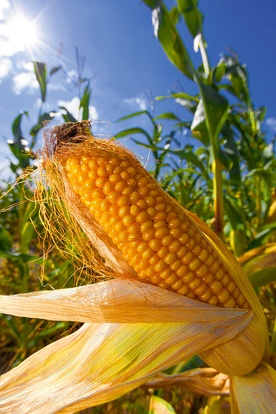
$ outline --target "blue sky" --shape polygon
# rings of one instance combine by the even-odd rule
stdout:
[[[31,119],[26,119],[23,125],[27,135],[28,128],[35,123],[39,104],[39,92],[32,70],[31,60],[35,59],[46,63],[49,68],[61,64],[63,71],[53,76],[49,86],[45,110],[58,109],[58,104],[64,104],[74,112],[78,103],[78,92],[72,86],[72,80],[76,75],[76,57],[75,48],[78,47],[80,56],[86,56],[84,76],[91,77],[92,93],[90,116],[96,123],[96,132],[109,136],[129,125],[149,127],[145,118],[135,119],[127,123],[113,124],[114,120],[131,112],[142,109],[150,109],[152,99],[158,95],[167,95],[172,90],[184,90],[191,93],[196,92],[194,85],[181,74],[167,59],[158,41],[154,38],[151,20],[151,11],[139,0],[0,0],[0,174],[8,163],[3,157],[10,155],[4,140],[11,138],[11,122],[21,110],[29,110]],[[242,63],[248,64],[251,91],[256,107],[265,105],[268,109],[265,126],[270,138],[276,131],[276,93],[275,82],[276,54],[275,50],[276,30],[275,20],[276,12],[276,0],[267,0],[263,2],[255,0],[200,0],[199,5],[205,16],[204,28],[208,46],[208,51],[212,66],[217,63],[221,54],[230,48],[238,54]],[[18,33],[17,28],[10,29],[9,24],[17,13],[35,24],[37,41],[30,50],[22,45],[23,34]],[[181,107],[165,101],[155,103],[155,116],[167,110],[174,110],[180,117],[190,119]],[[182,24],[181,33],[194,61],[200,64],[200,58],[193,50],[193,41]],[[170,8],[175,2],[167,0],[166,3]],[[130,140],[126,140],[126,145],[131,146]]]

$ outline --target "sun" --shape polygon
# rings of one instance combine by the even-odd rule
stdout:
[[[23,51],[28,50],[32,50],[38,41],[38,30],[36,26],[34,21],[29,20],[22,15],[17,15],[10,20],[7,25],[8,36],[9,40],[10,47],[12,50]]]

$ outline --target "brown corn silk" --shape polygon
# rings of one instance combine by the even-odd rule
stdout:
[[[49,206],[47,212],[42,212],[43,220],[49,227],[54,240],[75,237],[77,254],[85,266],[91,266],[97,277],[112,278],[116,277],[138,279],[161,287],[213,306],[248,309],[252,311],[252,319],[249,325],[234,339],[202,353],[201,357],[210,365],[229,375],[242,375],[253,370],[266,353],[267,345],[266,328],[262,310],[253,290],[242,272],[240,267],[222,243],[201,220],[187,211],[166,193],[145,170],[135,156],[112,140],[95,139],[90,132],[90,124],[86,122],[74,124],[67,124],[53,129],[48,136],[42,168],[46,171],[46,181],[53,192],[48,200],[54,200],[54,204]],[[237,355],[249,346],[250,352],[244,353],[243,360],[237,363]],[[61,226],[55,231],[52,222],[63,221],[67,224]],[[56,203],[62,203],[61,215],[56,217]]]

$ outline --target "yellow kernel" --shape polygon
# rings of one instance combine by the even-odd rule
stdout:
[[[189,270],[188,266],[187,266],[183,264],[178,268],[180,269],[177,269],[176,274],[181,278],[185,276],[188,272]]]
[[[102,190],[105,195],[111,194],[114,190],[114,188],[112,184],[109,181],[105,183]]]
[[[180,238],[179,236],[179,240],[184,246],[187,242],[188,244],[189,238],[189,237],[187,233],[181,233]]]
[[[147,210],[146,210],[150,218],[153,220],[155,216],[156,212],[154,207],[148,207]]]
[[[121,171],[122,173],[122,168],[120,166],[116,166],[113,171],[114,174],[117,174],[121,177],[120,175]],[[120,177],[120,181],[121,179]]]
[[[114,166],[119,166],[120,164],[120,160],[116,158],[111,158],[110,160],[109,158],[109,163]]]
[[[124,206],[119,208],[118,213],[119,217],[123,217],[122,218],[125,216],[130,214],[130,207],[128,205],[124,205]]]
[[[239,296],[240,292],[238,288],[236,286],[232,294],[232,295],[235,299]]]
[[[167,267],[165,270],[160,273],[160,277],[163,279],[165,279],[169,277],[172,273],[172,269],[171,271],[170,267]]]
[[[194,289],[194,291],[198,296],[204,294],[204,291],[205,293],[207,289],[207,285],[205,283],[201,283],[199,286]]]
[[[156,198],[151,192],[151,196],[155,197],[155,198],[156,204],[163,203],[164,201],[164,199],[162,195],[157,195]],[[159,194],[159,192],[157,189],[157,193]]]
[[[148,243],[147,243],[144,241],[142,241],[142,243],[141,241],[137,247],[137,252],[139,253],[143,253],[148,247]]]
[[[167,223],[164,221],[160,220],[156,222],[154,222],[154,228],[157,229],[161,228],[162,227],[167,227]]]
[[[210,296],[212,297],[207,301],[210,305],[216,306],[218,302],[217,297],[214,295]]]
[[[219,265],[217,261],[216,261],[210,266],[209,267],[209,271],[214,274],[218,271],[219,267]]]
[[[163,212],[158,212],[154,217],[154,221],[158,222],[159,221],[165,221],[166,219],[166,214]]]
[[[179,280],[179,279],[176,274],[173,273],[165,279],[165,282],[170,286],[178,280]]]
[[[154,266],[155,271],[159,274],[160,273],[166,269],[167,268],[167,264],[163,261],[165,260],[158,260],[160,261],[156,264]]]
[[[127,180],[128,187],[129,186],[132,188],[136,187],[136,184],[137,182],[135,178],[131,178]]]
[[[150,248],[147,248],[142,254],[142,256],[143,258],[148,260],[149,259],[151,258],[154,253]]]
[[[221,283],[220,282],[215,280],[216,281],[214,281],[209,285],[212,292],[217,295],[218,294],[222,291],[223,288]]]
[[[101,188],[101,190],[104,186],[106,182],[106,178],[104,177],[98,177],[95,182],[97,187],[97,188]]]
[[[178,291],[183,285],[183,281],[179,278],[177,278],[176,282],[174,282],[171,286],[174,290]]]
[[[194,273],[190,271],[189,272],[185,274],[182,278],[183,281],[188,284],[193,281],[193,280],[195,277]]]
[[[190,288],[191,289],[193,290],[199,287],[201,284],[202,283],[200,278],[196,277],[192,280],[192,281],[188,283],[188,284]]]
[[[153,278],[151,277],[155,276],[156,273],[153,267],[152,266],[148,266],[143,272],[143,275],[144,273],[146,277]]]
[[[135,219],[134,218],[132,215],[129,214],[127,215],[126,216],[122,218],[122,222],[125,226],[129,226],[129,225],[133,224]]]
[[[165,203],[161,202],[163,203],[157,203],[155,206],[156,210],[161,212],[165,211],[166,206]]]
[[[142,211],[140,207],[134,204],[135,205],[131,205],[130,208],[130,214],[134,216],[135,217]]]
[[[141,210],[146,210],[148,206],[145,200],[144,199],[140,199],[137,201],[137,205],[141,207],[143,209]]]
[[[140,236],[140,228],[139,224],[133,221],[133,223],[127,226],[127,229],[130,234],[129,233],[129,237],[130,235],[134,235],[135,234]],[[133,219],[134,221],[134,218]]]
[[[188,285],[184,283],[182,287],[180,287],[177,291],[178,293],[183,295],[186,296],[188,294],[189,290],[189,289]]]
[[[116,183],[115,186],[115,191],[116,191],[120,193],[126,188],[127,184],[123,181],[120,181]]]
[[[217,280],[219,280],[223,281],[221,279],[224,277],[224,273],[221,267],[215,274],[216,275],[214,275]],[[228,280],[226,284],[229,282],[229,277]],[[225,276],[227,277],[226,274]]]
[[[181,246],[181,249],[180,247],[179,251],[176,252],[177,256],[181,259],[186,255],[187,251],[187,247],[185,246]]]
[[[189,239],[187,243],[186,241],[186,247],[187,245],[188,249],[192,251],[194,249],[195,245],[195,241],[193,239]]]
[[[137,191],[133,191],[130,195],[130,199],[132,203],[132,204],[136,203],[140,200],[140,196],[138,192]]]
[[[244,304],[245,300],[245,299],[242,293],[240,293],[238,297],[236,299],[236,303],[240,306],[242,306]]]
[[[172,211],[167,214],[167,218],[168,222],[175,219],[177,217],[177,213],[176,215],[175,211]]]
[[[163,246],[157,251],[157,255],[161,258],[163,259],[169,252],[167,247]]]
[[[97,189],[95,191],[94,189],[91,193],[92,198],[95,199],[103,199],[103,195],[102,192]]]
[[[171,253],[171,251],[164,259],[165,263],[169,265],[171,265],[176,261],[177,257],[175,253]]]
[[[208,257],[208,253],[206,249],[201,249],[200,254],[199,252],[198,258],[203,262],[205,262],[206,261]]]
[[[149,190],[147,187],[141,187],[143,188],[139,188],[138,191],[140,195],[140,196],[144,197],[148,196],[150,191]]]
[[[168,247],[171,252],[175,252],[179,251],[179,250],[181,246],[180,242],[177,240],[173,240]]]
[[[181,223],[179,219],[175,218],[173,219],[169,219],[169,224],[168,222],[169,228],[179,228]]]
[[[136,217],[136,219],[137,223],[141,224],[146,222],[147,220],[148,222],[148,215],[146,211],[141,211]]]
[[[191,289],[187,294],[186,297],[193,299],[195,299],[196,295],[195,294]]]
[[[126,186],[124,189],[123,191],[122,189],[122,194],[125,195],[130,196],[132,194],[133,190],[130,186]]]
[[[149,260],[149,263],[153,266],[159,262],[160,260],[159,256],[155,253]]]
[[[158,251],[159,248],[161,248],[162,244],[160,239],[153,238],[153,239],[149,241],[149,246],[152,250],[157,251]]]
[[[94,181],[96,180],[97,176],[95,171],[89,171],[88,175],[88,179],[89,178]]]
[[[199,299],[205,302],[209,302],[207,301],[211,298],[212,294],[211,290],[208,287],[207,289],[204,293],[200,294],[199,295]]]
[[[205,264],[201,264],[201,265],[196,271],[196,275],[199,277],[203,277],[206,273],[207,275],[208,270],[207,266]]]
[[[114,228],[116,232],[120,232],[125,230],[125,228],[122,222],[120,221],[115,224]]]
[[[93,158],[89,161],[88,165],[90,169],[90,170],[94,170],[97,171],[98,165],[97,160],[94,158]]]
[[[175,271],[179,269],[182,263],[183,262],[179,259],[176,259],[173,264],[170,265],[172,266],[170,266],[173,271]]]
[[[147,205],[151,207],[155,205],[155,201],[153,197],[149,196],[148,196],[144,198],[146,199],[145,200],[147,204]]]
[[[162,239],[166,236],[168,235],[168,228],[166,227],[162,227],[158,229],[155,232],[155,238]]]
[[[142,234],[142,239],[146,241],[150,241],[154,236],[155,231],[152,227],[152,229],[148,230]]]
[[[228,290],[227,290],[223,288],[221,292],[217,294],[218,299],[220,303],[223,303],[227,301],[229,297],[229,293]]]
[[[234,291],[236,287],[235,283],[232,281],[231,280],[227,286],[227,288],[230,293],[234,292]]]
[[[172,228],[174,229],[170,229],[170,231],[169,231],[172,236],[177,239],[179,239],[182,234],[181,230],[177,228]]]
[[[206,265],[208,266],[212,265],[212,264],[214,261],[214,259],[212,255],[207,251],[208,254],[209,255],[206,261],[205,262]],[[207,250],[207,248],[205,249]]]
[[[105,166],[106,172],[107,170],[108,175],[111,175],[113,173],[114,169],[114,167],[112,165],[108,164]]]
[[[180,227],[183,233],[186,233],[188,229],[188,227],[187,223],[182,221],[181,223],[181,227]]]
[[[110,175],[108,180],[110,180],[108,181],[114,184],[118,184],[117,183],[121,182],[121,176],[118,174],[114,174],[116,173]]]
[[[149,182],[149,179],[148,178],[144,176],[145,177],[141,177],[138,181],[138,183],[137,183],[139,187],[146,187]]]
[[[132,166],[131,166],[126,169],[128,173],[129,173],[131,177],[134,177],[136,174],[136,169]]]
[[[189,266],[190,270],[195,271],[199,268],[201,263],[199,259],[197,258],[196,258],[191,262],[190,261]]]
[[[147,269],[149,264],[147,259],[142,257],[140,261],[139,260],[138,265],[140,270],[144,270]]]
[[[131,179],[131,176],[128,171],[122,171],[120,174],[124,181],[127,181],[130,177]]]
[[[203,276],[202,275],[202,279],[208,286],[212,281],[213,283],[214,277],[209,271],[208,273]]]
[[[199,252],[200,254],[201,248],[199,245],[197,245],[192,249],[194,250],[192,250],[195,256],[198,257]]]
[[[162,283],[161,285],[162,280],[159,275],[156,275],[156,274],[150,278],[150,280],[153,284],[157,284],[162,287]],[[164,288],[167,288],[167,286],[164,286]]]
[[[164,236],[161,241],[162,243],[162,245],[167,246],[169,246],[172,242],[174,240],[172,236],[169,234],[165,236]]]
[[[140,225],[140,231],[143,233],[147,231],[152,228],[153,228],[153,224],[151,220],[148,220],[146,221]]]
[[[182,260],[184,264],[188,264],[188,265],[192,262],[194,258],[193,253],[189,252],[183,257],[182,256]]]
[[[97,168],[97,175],[100,177],[108,177],[109,174],[108,173],[106,169],[102,166],[101,166]]]
[[[119,197],[117,201],[118,208],[119,207],[126,205],[130,205],[130,201],[129,197],[128,197],[124,195],[123,195]]]
[[[233,308],[235,307],[235,300],[231,297],[229,297],[228,300],[223,303],[224,307]]]

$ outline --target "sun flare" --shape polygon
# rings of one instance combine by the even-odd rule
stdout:
[[[18,15],[12,19],[8,24],[8,29],[9,41],[11,49],[15,49],[19,51],[23,51],[27,49],[32,50],[35,45],[38,41],[38,31],[34,21],[29,20],[22,15]]]

